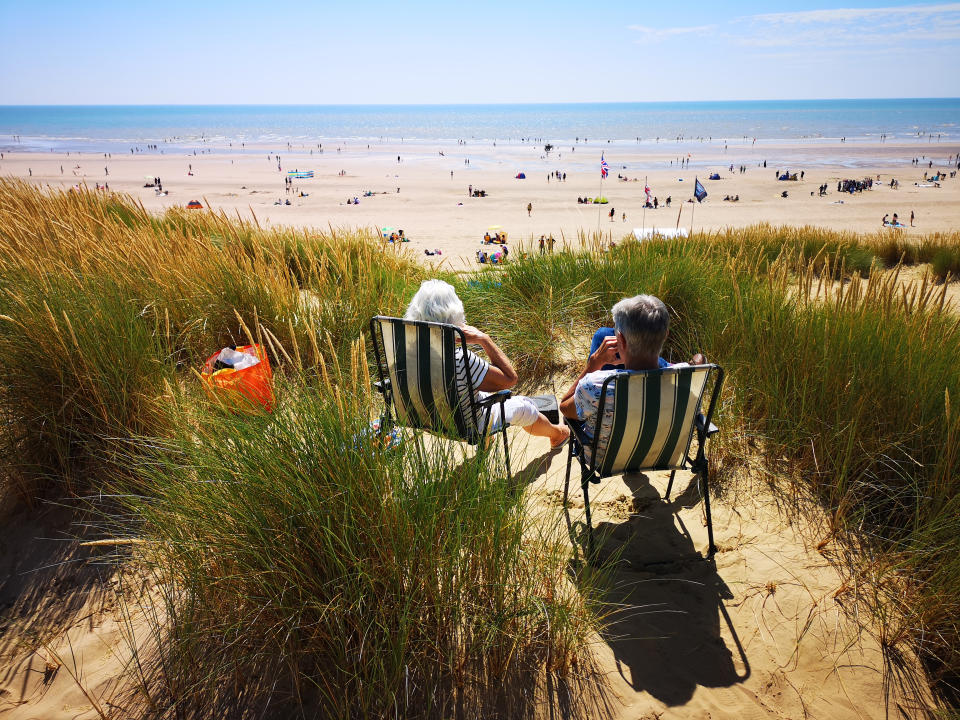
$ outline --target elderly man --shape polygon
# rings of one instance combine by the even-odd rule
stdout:
[[[615,373],[651,370],[671,366],[659,357],[669,329],[669,313],[664,303],[652,295],[639,295],[619,301],[612,309],[614,324],[614,335],[603,337],[588,359],[584,370],[562,398],[559,408],[565,417],[582,422],[584,434],[592,441],[602,386],[605,380]],[[689,364],[705,364],[706,358],[699,353],[692,357]],[[601,436],[608,435],[610,431],[609,422],[601,426]],[[612,383],[608,388],[607,404],[613,391]]]

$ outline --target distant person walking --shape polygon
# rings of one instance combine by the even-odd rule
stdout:
[[[915,215],[913,210],[911,210],[910,217],[910,226],[914,228],[914,223]]]
[[[527,208],[528,216],[529,217],[531,217],[532,209],[532,203],[528,202]]]

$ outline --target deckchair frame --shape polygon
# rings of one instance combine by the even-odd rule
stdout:
[[[489,433],[492,408],[499,404],[501,425],[497,432],[502,434],[507,476],[511,477],[506,418],[504,404],[511,395],[510,390],[503,390],[493,393],[482,400],[478,400],[470,371],[466,373],[468,408],[459,407],[460,395],[457,388],[455,362],[443,370],[443,381],[446,393],[457,393],[458,402],[452,404],[453,418],[439,418],[432,408],[427,408],[426,417],[421,418],[416,412],[413,417],[400,418],[394,392],[404,392],[404,388],[394,388],[391,379],[391,371],[398,378],[409,370],[389,367],[382,324],[389,324],[395,328],[413,329],[416,333],[434,328],[440,328],[444,343],[451,342],[452,346],[444,348],[446,357],[452,358],[458,342],[465,364],[468,350],[466,338],[461,328],[451,324],[409,320],[386,316],[374,316],[369,323],[379,379],[373,386],[383,395],[385,407],[381,425],[381,432],[388,432],[396,422],[403,421],[405,425],[474,445],[486,445]],[[461,427],[457,428],[456,415],[459,411],[461,415]],[[423,368],[416,367],[417,377],[419,383]]]
[[[708,534],[707,559],[711,559],[717,550],[714,539],[710,503],[706,446],[708,438],[719,431],[712,420],[725,375],[723,368],[714,364],[677,368],[665,368],[626,374],[615,374],[604,380],[601,390],[592,441],[588,439],[580,422],[565,418],[571,430],[564,491],[564,507],[568,499],[571,466],[574,455],[578,458],[581,468],[581,487],[583,492],[588,533],[588,554],[592,559],[594,550],[589,494],[589,484],[599,483],[601,479],[626,472],[639,472],[651,470],[672,470],[664,498],[668,501],[677,469],[691,470],[702,491]],[[617,402],[616,394],[628,382],[638,382],[637,377],[642,375],[645,382],[652,376],[671,374],[692,373],[707,368],[707,374],[693,414],[692,427],[681,428],[678,440],[687,437],[679,464],[629,464],[612,472],[604,472],[603,463],[598,463],[599,438],[605,411],[608,387],[614,383],[614,408]],[[706,414],[701,412],[703,401],[711,376],[715,377]],[[690,450],[694,437],[697,441],[696,453],[691,457]],[[584,450],[588,445],[591,449],[589,461]],[[636,412],[644,412],[644,408],[638,408]]]

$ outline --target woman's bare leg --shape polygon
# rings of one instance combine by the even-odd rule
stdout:
[[[570,431],[565,425],[555,425],[549,421],[543,413],[538,413],[537,419],[531,424],[524,427],[525,430],[532,435],[549,438],[551,446],[555,446],[559,445],[569,437]]]

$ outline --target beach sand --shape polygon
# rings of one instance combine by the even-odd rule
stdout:
[[[217,209],[272,225],[327,227],[388,226],[406,231],[413,249],[438,248],[453,262],[471,261],[487,226],[502,225],[514,243],[552,233],[557,239],[599,229],[617,239],[640,225],[663,227],[690,226],[692,181],[698,175],[711,195],[695,208],[694,229],[717,229],[765,222],[878,232],[883,214],[917,215],[907,235],[960,228],[960,179],[947,179],[940,188],[918,186],[927,167],[913,168],[909,158],[928,154],[926,146],[797,146],[708,150],[696,156],[691,170],[670,169],[670,155],[605,151],[612,175],[602,186],[609,206],[577,205],[576,198],[599,194],[599,145],[542,159],[542,147],[345,147],[319,155],[280,149],[282,173],[269,149],[189,155],[136,154],[104,160],[102,155],[8,153],[0,163],[0,174],[55,187],[109,182],[110,189],[130,193],[155,212],[196,199]],[[719,552],[714,566],[684,559],[707,544],[700,501],[681,477],[671,507],[658,502],[666,478],[653,474],[603,481],[592,504],[605,553],[618,552],[629,562],[615,571],[617,613],[607,634],[595,638],[594,655],[611,696],[610,716],[628,718],[879,718],[887,716],[880,632],[867,612],[857,615],[852,590],[830,555],[835,551],[814,503],[788,517],[768,483],[742,477],[713,507]],[[79,565],[59,563],[65,544],[36,541],[65,529],[14,517],[0,535],[1,600],[13,619],[0,635],[0,715],[11,718],[96,718],[92,700],[112,712],[114,701],[132,712],[118,678],[131,653],[124,637],[131,620],[119,611],[111,572],[92,580]],[[546,442],[511,429],[513,466],[527,477],[531,514],[556,518],[564,513],[561,503],[565,454],[547,454]],[[901,181],[899,191],[882,185],[858,195],[838,195],[837,179],[877,176]],[[315,179],[294,182],[309,197],[290,196],[291,207],[273,204],[287,198],[282,177],[293,168],[316,171]],[[642,212],[644,177],[659,200],[673,197],[673,208]],[[830,159],[858,153],[877,162],[853,170]],[[923,694],[891,709],[895,715],[920,716],[915,704],[929,701]],[[571,521],[583,520],[582,497],[575,482],[571,490]],[[778,182],[773,173],[788,168],[806,173],[803,182]],[[143,182],[158,175],[169,195],[159,196]],[[940,169],[960,147],[937,146]],[[567,182],[546,181],[550,170],[567,171]],[[487,198],[468,198],[467,185],[487,190]],[[747,165],[747,174],[729,173],[728,164]],[[638,182],[617,181],[617,173],[640,178]],[[829,185],[827,197],[815,196],[821,183]],[[705,180],[712,169],[724,176],[720,181]],[[740,203],[723,202],[726,195],[740,194]],[[345,204],[356,195],[360,205]]]
[[[591,717],[658,720],[698,718],[862,720],[887,718],[880,632],[869,612],[857,612],[855,587],[830,560],[841,553],[828,534],[829,521],[814,503],[797,502],[789,514],[768,479],[726,476],[726,494],[714,498],[713,513],[718,552],[715,565],[692,558],[707,546],[703,507],[686,473],[679,473],[671,504],[660,502],[668,477],[667,472],[609,478],[593,489],[591,504],[599,554],[622,559],[611,576],[610,626],[590,640],[595,678],[603,689]],[[132,657],[128,638],[150,639],[148,617],[159,609],[149,583],[141,585],[146,603],[137,603],[130,590],[138,585],[131,570],[123,584],[113,568],[80,561],[111,553],[112,547],[85,549],[57,538],[70,527],[63,513],[50,511],[38,517],[28,512],[8,519],[0,536],[1,597],[9,620],[0,637],[0,715],[10,720],[76,720],[108,715],[140,717],[142,701],[122,674]],[[516,474],[525,480],[530,521],[583,528],[584,508],[575,468],[567,518],[562,503],[566,450],[549,452],[547,441],[510,428],[512,464]],[[930,701],[924,690],[907,697],[894,683],[891,709],[897,717],[924,717],[919,706]],[[542,703],[536,717],[556,717],[558,706]],[[909,653],[902,658],[905,668],[916,668]]]
[[[954,230],[960,227],[960,178],[946,178],[939,188],[923,181],[924,174],[956,167],[947,160],[960,152],[960,144],[851,144],[801,142],[775,145],[684,143],[667,147],[586,145],[559,148],[546,155],[541,144],[460,145],[324,143],[324,152],[302,148],[220,148],[196,155],[169,151],[120,155],[4,152],[0,174],[54,187],[108,183],[111,190],[130,193],[152,212],[194,201],[271,226],[402,228],[416,251],[440,249],[444,258],[473,261],[487,227],[500,226],[509,233],[511,247],[551,234],[560,242],[599,230],[618,241],[634,228],[647,227],[715,230],[763,222],[865,232],[880,231],[882,217],[896,213],[908,227],[911,211],[916,215],[915,226],[904,229],[908,235]],[[878,178],[872,190],[854,194],[836,192],[839,179]],[[600,153],[610,165],[610,175],[601,186],[608,205],[579,205],[576,198],[600,195]],[[314,179],[294,180],[293,192],[285,192],[284,177],[292,169],[315,171]],[[689,203],[697,177],[710,194],[702,204]],[[645,180],[661,205],[657,210],[643,208]],[[787,170],[805,175],[797,182],[775,180],[775,174]],[[142,185],[158,175],[168,196]],[[682,169],[669,164],[689,152],[693,167]],[[566,182],[546,178],[552,171],[566,172]],[[468,197],[470,187],[488,192],[484,198]],[[738,203],[723,201],[725,195],[741,197]],[[818,196],[819,185],[827,184],[827,196]],[[888,187],[892,178],[899,180],[899,190]],[[711,172],[719,172],[721,180],[707,180]],[[912,166],[912,158],[923,158],[919,167]],[[662,207],[669,195],[672,207]],[[274,204],[289,199],[291,206]],[[346,204],[356,196],[360,204]]]

